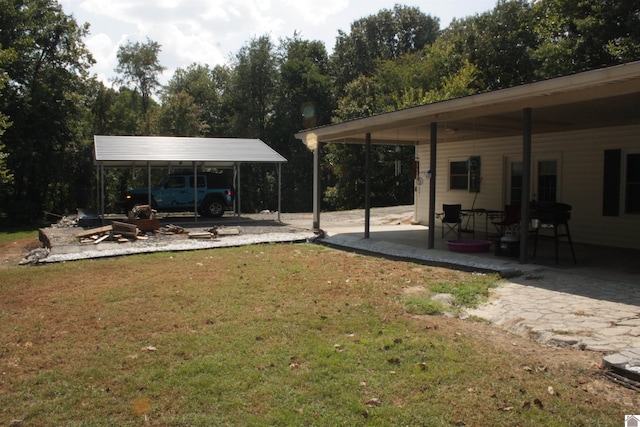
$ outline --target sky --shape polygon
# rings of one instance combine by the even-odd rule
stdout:
[[[254,38],[269,35],[276,46],[282,38],[292,37],[296,32],[302,40],[318,40],[323,41],[328,52],[332,52],[339,30],[349,34],[351,23],[361,18],[376,14],[383,9],[393,9],[395,4],[416,7],[424,13],[440,19],[440,28],[446,28],[453,18],[461,18],[492,10],[497,0],[377,0],[59,0],[65,14],[74,16],[80,25],[85,22],[90,23],[90,33],[85,39],[85,43],[97,62],[91,71],[108,86],[112,86],[110,81],[115,75],[118,47],[129,42],[147,43],[147,38],[161,45],[159,64],[167,68],[159,78],[161,84],[166,84],[177,68],[186,69],[189,65],[196,63],[212,67],[229,63],[234,55]]]

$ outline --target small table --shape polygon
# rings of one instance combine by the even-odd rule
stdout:
[[[466,227],[462,228],[462,232],[472,232],[474,239],[476,234],[476,216],[480,217],[484,215],[485,219],[484,235],[488,240],[489,219],[502,218],[503,211],[499,210],[495,210],[480,208],[474,208],[470,209],[461,209],[461,214],[470,216],[466,223]],[[469,228],[469,220],[471,220],[471,228]]]

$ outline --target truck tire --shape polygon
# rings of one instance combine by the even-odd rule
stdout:
[[[223,216],[225,209],[225,204],[220,200],[216,198],[206,199],[203,203],[202,212],[202,216],[217,218]]]

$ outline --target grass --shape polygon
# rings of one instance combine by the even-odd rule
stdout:
[[[564,350],[551,354],[524,340],[513,348],[514,336],[497,341],[496,331],[487,325],[439,317],[417,317],[407,313],[406,287],[416,285],[441,288],[477,280],[467,273],[344,253],[314,245],[264,245],[177,253],[164,253],[0,270],[0,425],[59,426],[252,426],[275,425],[345,426],[530,425],[619,425],[632,408],[606,399],[589,361]],[[545,370],[526,370],[522,367],[543,365]],[[553,397],[547,393],[549,385],[557,391]]]
[[[448,308],[441,302],[433,299],[429,296],[409,296],[405,298],[406,311],[411,314],[422,315],[434,315],[443,314]]]
[[[466,308],[473,308],[488,298],[490,289],[497,286],[501,280],[499,276],[494,274],[470,274],[459,280],[433,283],[429,287],[429,292],[426,292],[421,295],[410,295],[405,298],[406,309],[408,313],[419,315],[436,315],[448,312],[455,315],[459,315]],[[451,295],[451,300],[445,303],[440,300],[433,298],[433,294],[442,294]]]
[[[431,293],[444,293],[453,295],[454,299],[453,304],[458,307],[475,307],[489,296],[489,290],[497,285],[501,281],[497,275],[477,274],[471,274],[463,280],[451,282],[446,282],[436,283],[430,286]]]
[[[37,238],[39,232],[30,228],[16,228],[14,229],[3,229],[0,233],[0,244],[5,243],[13,242],[17,240],[22,240],[28,238]]]

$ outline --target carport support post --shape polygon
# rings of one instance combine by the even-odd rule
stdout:
[[[531,163],[532,157],[531,153],[532,145],[532,108],[525,108],[523,111],[523,151],[522,155],[523,161],[523,179],[522,186],[520,236],[520,254],[519,259],[522,264],[527,263],[528,259],[527,249],[528,245],[528,236],[530,213],[529,204],[531,189]]]
[[[233,170],[233,179],[234,193],[235,191],[234,198],[234,215],[237,219],[240,216],[239,211],[239,163],[234,163]]]
[[[240,218],[241,214],[241,167],[242,163],[238,163],[237,168],[237,186],[236,190],[237,200],[238,218]]]
[[[320,158],[322,142],[318,141],[314,150],[313,151],[314,158],[313,159],[313,222],[312,227],[314,231],[320,231],[320,217],[321,195],[320,168]]]
[[[148,205],[151,206],[151,167],[150,162],[147,162],[147,180],[148,200]]]
[[[193,165],[193,170],[194,202],[194,221],[197,222],[198,214],[198,194],[197,173],[197,164],[194,160]]]
[[[430,145],[430,163],[429,167],[431,172],[429,182],[429,209],[428,244],[427,249],[434,249],[435,245],[435,211],[436,189],[436,168],[437,160],[436,162],[437,144],[437,122],[431,122]]]
[[[366,132],[365,153],[365,223],[364,238],[370,238],[370,220],[371,202],[370,198],[371,182],[371,134]]]
[[[100,179],[100,190],[99,195],[100,199],[99,203],[100,211],[102,218],[104,221],[105,209],[105,196],[104,191],[105,183],[104,170],[104,166],[101,162],[99,171]]]
[[[282,195],[281,186],[282,186],[281,181],[282,165],[281,163],[277,163],[278,183],[278,206],[277,221],[281,223],[281,199]]]

